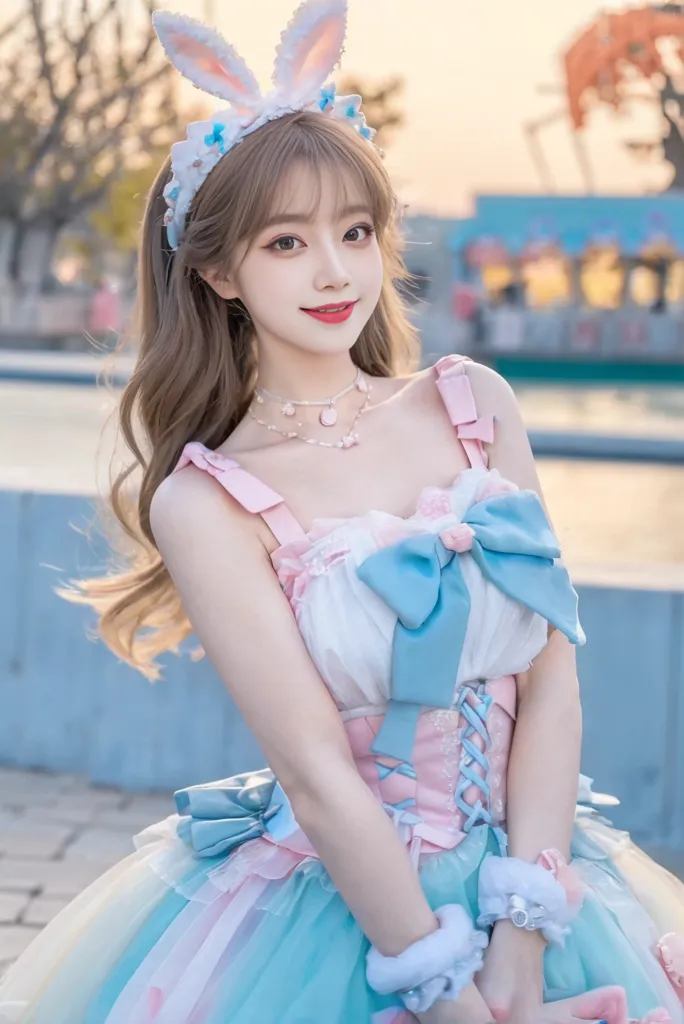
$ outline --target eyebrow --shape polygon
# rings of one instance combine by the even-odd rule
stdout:
[[[313,219],[311,215],[307,213],[288,212],[274,214],[265,221],[262,227],[262,231],[277,224],[294,223],[312,223]],[[353,215],[370,212],[368,204],[354,204],[348,205],[339,211],[337,218],[341,220]]]

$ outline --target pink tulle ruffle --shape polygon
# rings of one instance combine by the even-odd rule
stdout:
[[[684,937],[675,933],[668,933],[659,940],[656,949],[656,953],[680,1001],[684,1007]]]

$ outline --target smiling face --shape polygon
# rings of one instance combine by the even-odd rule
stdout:
[[[226,299],[239,298],[248,309],[260,347],[298,349],[315,355],[349,352],[378,303],[383,283],[383,263],[368,198],[357,184],[323,167],[315,170],[296,164],[274,198],[271,215],[255,236],[243,245],[237,256],[233,273],[226,282],[208,278],[214,289]]]

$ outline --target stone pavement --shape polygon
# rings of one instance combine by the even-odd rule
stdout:
[[[114,863],[133,851],[132,836],[146,826],[167,816],[175,810],[171,795],[138,795],[94,786],[78,777],[0,768],[0,976],[49,920],[84,888]]]

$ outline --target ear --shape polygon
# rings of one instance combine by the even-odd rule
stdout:
[[[250,114],[261,100],[261,92],[256,78],[234,48],[216,31],[201,22],[185,16],[167,11],[156,11],[151,18],[157,35],[169,59],[181,74],[202,90],[229,102],[239,114]]]
[[[347,11],[347,0],[306,0],[299,7],[282,35],[277,51],[272,80],[277,91],[293,106],[309,99],[315,99],[319,90],[329,79],[332,72],[340,61],[346,31]]]
[[[218,271],[212,269],[204,271],[198,271],[203,280],[222,298],[226,300],[237,299],[241,298],[238,288],[232,277],[221,276]]]

